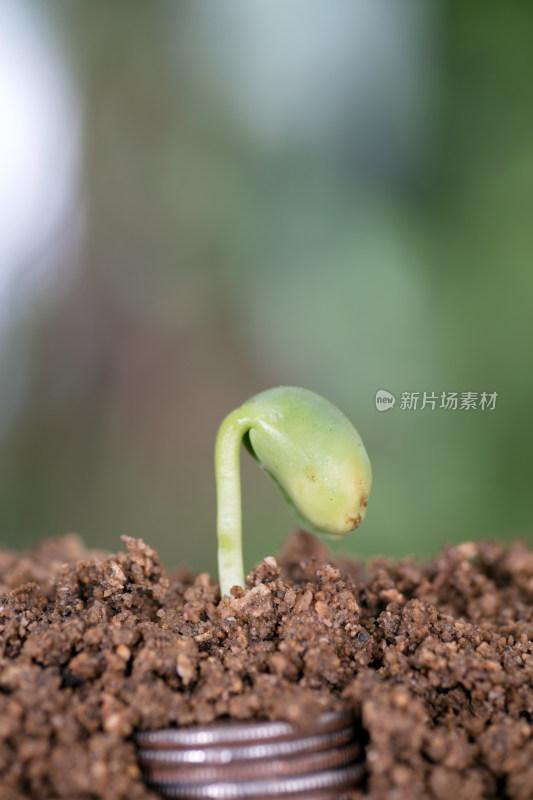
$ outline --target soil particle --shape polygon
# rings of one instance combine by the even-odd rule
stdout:
[[[315,538],[300,532],[290,537],[278,559],[267,558],[249,575],[247,590],[220,601],[217,584],[207,574],[166,576],[155,552],[140,540],[123,537],[126,550],[108,557],[87,552],[74,536],[45,543],[28,555],[0,554],[0,800],[98,800],[156,800],[141,780],[132,737],[135,730],[208,723],[218,719],[286,719],[304,725],[322,711],[352,707],[360,717],[366,751],[367,781],[353,797],[379,800],[533,798],[533,552],[521,541],[506,547],[486,541],[449,547],[430,563],[375,561],[367,575],[357,562],[333,559]]]

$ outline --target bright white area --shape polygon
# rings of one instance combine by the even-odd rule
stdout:
[[[48,306],[61,296],[76,273],[79,260],[83,214],[80,202],[81,111],[76,92],[58,41],[37,3],[26,0],[1,0],[0,5],[0,435],[7,430],[24,405],[28,394],[33,361],[33,342],[27,323],[35,312]]]
[[[24,310],[28,300],[39,300],[39,294],[53,288],[62,257],[56,239],[72,243],[72,226],[80,228],[77,198],[79,178],[81,116],[76,94],[57,41],[36,4],[18,0],[3,0],[0,4],[0,337],[18,311]]]

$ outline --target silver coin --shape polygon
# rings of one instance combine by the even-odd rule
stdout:
[[[147,783],[164,797],[205,800],[257,800],[270,797],[306,800],[342,800],[342,793],[359,783],[364,773],[362,762],[362,746],[359,740],[354,715],[350,712],[331,712],[320,716],[305,729],[285,721],[221,722],[204,727],[150,731],[137,734],[138,759]]]
[[[214,723],[206,726],[191,728],[171,728],[137,733],[136,742],[144,748],[161,746],[168,747],[207,747],[220,744],[236,745],[256,740],[281,740],[298,736],[305,736],[306,732],[292,723],[285,721],[265,721]],[[329,732],[353,723],[353,714],[347,711],[323,713],[314,721],[310,735]]]
[[[230,782],[246,781],[287,776],[294,777],[306,774],[344,767],[354,763],[361,756],[360,745],[357,742],[319,752],[313,752],[287,758],[267,758],[257,761],[233,761],[229,764],[216,765],[194,764],[145,763],[143,767],[146,778],[151,784],[166,785],[177,782],[186,783]]]
[[[163,786],[158,784],[153,787],[165,797],[186,800],[261,800],[261,798],[275,797],[279,800],[284,797],[293,799],[314,798],[320,794],[324,797],[339,797],[339,793],[343,790],[354,788],[362,779],[365,769],[360,763],[338,770],[329,770],[302,776],[238,782],[222,782],[199,784],[181,782]]]
[[[278,741],[268,741],[264,743],[257,743],[241,746],[232,746],[197,748],[158,747],[151,749],[144,747],[139,748],[138,753],[139,760],[143,763],[152,764],[158,763],[181,764],[228,764],[235,761],[251,760],[258,760],[266,758],[285,758],[299,755],[309,752],[318,752],[341,746],[354,738],[353,727],[349,726],[338,731],[316,736],[312,735]]]

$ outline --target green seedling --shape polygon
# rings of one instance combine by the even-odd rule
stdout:
[[[359,435],[351,423],[332,403],[311,391],[294,387],[279,387],[256,394],[225,418],[218,432],[215,449],[215,463],[217,494],[218,565],[221,595],[229,594],[233,585],[245,587],[242,551],[240,474],[240,448],[242,443],[277,485],[302,526],[311,532],[341,537],[357,528],[364,518],[372,481],[370,461]]]

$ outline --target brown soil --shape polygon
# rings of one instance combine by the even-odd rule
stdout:
[[[184,572],[166,576],[155,552],[141,541],[124,538],[127,551],[106,558],[88,553],[74,537],[48,542],[26,556],[2,552],[0,560],[0,800],[67,798],[74,800],[153,800],[156,796],[142,785],[131,734],[136,730],[209,722],[219,718],[277,718],[303,722],[323,709],[353,707],[360,716],[366,744],[367,782],[358,797],[388,800],[503,798],[533,798],[533,552],[522,542],[507,548],[490,542],[449,547],[432,563],[375,561],[369,578],[353,560],[335,563],[315,538],[299,532],[290,538],[278,562],[267,558],[250,575],[248,592],[219,605],[216,584],[206,573],[195,577]]]

